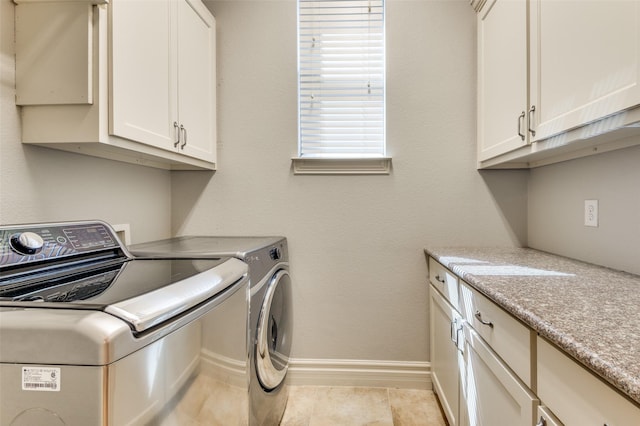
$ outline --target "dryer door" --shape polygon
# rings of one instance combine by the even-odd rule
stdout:
[[[285,270],[278,270],[269,282],[261,308],[257,331],[256,362],[257,377],[265,390],[273,390],[284,381],[288,367],[290,353],[292,326],[291,282],[289,273]]]

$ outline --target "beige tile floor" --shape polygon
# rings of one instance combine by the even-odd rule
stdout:
[[[426,390],[414,390],[387,388],[337,387],[291,386],[287,407],[280,425],[285,426],[419,426],[442,426],[446,425],[433,392]]]

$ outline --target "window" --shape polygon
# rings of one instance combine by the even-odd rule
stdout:
[[[388,160],[385,156],[385,61],[384,0],[298,0],[298,101],[299,123],[299,151],[298,164],[324,164],[323,168],[333,160],[332,168],[337,167],[343,171],[350,168],[359,174],[384,163],[388,174]]]

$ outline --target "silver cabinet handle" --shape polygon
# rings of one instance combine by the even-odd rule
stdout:
[[[435,278],[437,281],[444,284],[445,283],[445,279],[440,277],[440,275],[436,275]]]
[[[536,132],[532,127],[532,115],[535,111],[536,110],[535,105],[532,105],[528,112],[527,123],[528,131],[530,132],[531,136],[535,137],[536,133]]]
[[[546,426],[546,422],[544,418],[544,417],[541,416],[537,424],[535,425],[538,426]]]
[[[174,127],[174,132],[176,133],[177,137],[177,138],[174,143],[174,147],[176,147],[179,145],[180,141],[181,134],[180,129],[178,123],[174,121],[173,125]]]
[[[464,326],[464,322],[462,320],[456,330],[456,346],[459,352],[465,353],[464,352],[464,335],[463,333],[462,340],[462,346],[461,343],[459,333],[464,331],[463,330]]]
[[[522,124],[526,115],[525,111],[522,111],[518,118],[518,134],[524,142],[525,138],[525,134],[523,133],[522,132]]]
[[[463,320],[456,319],[453,321],[451,321],[451,328],[450,332],[451,336],[451,340],[459,351],[462,352],[464,351],[461,349],[460,340],[460,332],[463,332],[464,324]]]
[[[187,143],[187,129],[182,125],[180,125],[180,128],[184,135],[182,144],[180,146],[181,150],[182,148],[183,150]]]
[[[457,346],[457,338],[458,334],[457,329],[457,324],[455,320],[453,322],[452,320],[450,326],[451,324],[450,337],[452,342]]]
[[[480,311],[476,311],[475,315],[474,315],[477,320],[482,324],[491,327],[489,328],[493,328],[494,326],[494,325],[491,321],[487,321],[482,319],[482,315]]]

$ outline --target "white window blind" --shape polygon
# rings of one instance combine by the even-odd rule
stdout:
[[[384,0],[298,0],[298,32],[299,50],[298,55],[299,95],[299,156],[306,158],[373,158],[385,156],[385,47],[384,24]]]

